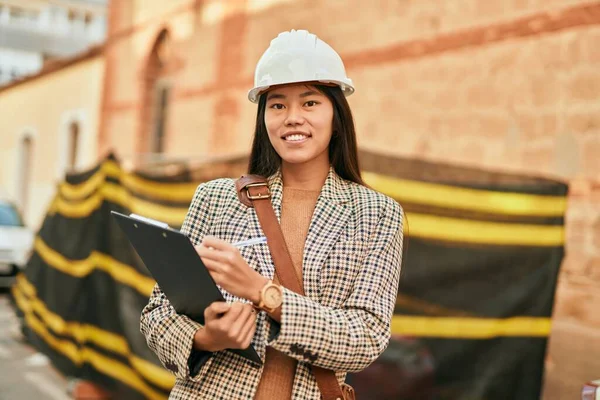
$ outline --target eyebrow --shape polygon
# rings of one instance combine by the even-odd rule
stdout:
[[[282,99],[286,98],[286,96],[282,94],[278,94],[274,93],[273,94],[269,94],[269,97],[268,95],[267,100],[276,99]]]
[[[312,90],[305,92],[299,95],[299,97],[304,98],[304,97],[308,97],[312,95],[319,95],[322,93]]]
[[[317,91],[311,90],[298,95],[301,99],[302,98],[308,97],[314,95],[320,95],[321,93]],[[270,94],[267,98],[267,100],[276,99],[284,99],[287,97],[283,94],[277,93],[272,93],[274,94]]]

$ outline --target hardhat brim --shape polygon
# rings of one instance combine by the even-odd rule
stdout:
[[[258,103],[260,95],[264,93],[270,89],[277,86],[282,86],[292,84],[306,83],[307,84],[332,84],[336,86],[340,87],[345,96],[347,97],[354,93],[355,89],[353,86],[345,82],[341,82],[337,80],[319,80],[309,81],[301,80],[299,81],[294,81],[271,85],[255,87],[248,92],[248,99],[253,103]]]

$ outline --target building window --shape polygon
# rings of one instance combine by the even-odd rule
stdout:
[[[77,165],[77,159],[78,151],[80,136],[80,128],[78,123],[72,122],[69,127],[69,144],[68,161],[67,168],[71,170],[75,169]]]
[[[26,135],[21,138],[20,148],[19,173],[18,181],[17,200],[23,214],[25,213],[28,205],[30,182],[31,178],[31,169],[33,145],[33,139],[30,135]]]
[[[138,153],[147,154],[153,159],[160,159],[167,148],[167,133],[170,97],[172,86],[172,51],[168,30],[162,30],[158,35],[149,55],[144,76],[143,93],[144,102],[142,110],[138,148]]]
[[[150,151],[154,153],[164,153],[164,142],[169,101],[170,87],[169,83],[158,82],[155,87],[156,99],[154,116],[155,115],[153,127],[153,137],[151,141],[151,146]]]

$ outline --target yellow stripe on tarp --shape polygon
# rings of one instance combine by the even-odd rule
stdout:
[[[462,339],[486,339],[496,337],[548,337],[551,330],[551,319],[542,317],[515,317],[503,319],[458,317],[426,317],[393,315],[391,330],[393,334],[420,337],[432,337]]]
[[[69,200],[81,200],[90,195],[100,187],[105,182],[106,174],[102,168],[85,181],[79,184],[71,184],[65,181],[62,182],[59,186],[59,193],[65,198]]]
[[[118,165],[112,161],[103,166],[103,171],[109,176],[121,179],[122,183],[126,188],[135,190],[136,192],[163,200],[174,201],[180,201],[191,202],[192,198],[199,183],[197,182],[158,182],[142,178],[132,173],[126,173]]]
[[[184,207],[179,207],[165,206],[137,198],[122,188],[114,184],[106,184],[103,191],[107,200],[114,202],[128,208],[134,213],[165,222],[173,226],[177,226],[182,225],[188,210],[188,206]],[[190,196],[189,201],[193,199]]]
[[[80,278],[88,275],[95,269],[103,270],[111,276],[114,280],[124,284],[133,288],[143,295],[149,297],[155,284],[153,279],[140,273],[134,268],[126,264],[122,263],[107,255],[94,250],[87,258],[80,260],[69,260],[61,254],[50,247],[38,236],[34,242],[34,248],[46,264],[66,274]]]
[[[48,211],[49,216],[58,213],[68,218],[83,218],[89,216],[94,211],[100,208],[101,205],[104,200],[104,196],[99,192],[98,192],[82,201],[72,202],[66,202],[59,194],[54,198]]]
[[[135,192],[159,199],[172,201],[191,202],[192,199],[198,185],[198,183],[174,183],[154,182],[146,180],[132,174],[128,174],[123,177],[123,182],[124,186],[135,191]]]
[[[106,160],[108,161],[103,162],[101,167],[104,172],[107,176],[111,176],[118,179],[123,172],[123,170],[120,165],[116,162],[111,160]]]
[[[563,225],[543,225],[506,223],[470,220],[444,217],[417,213],[407,213],[408,227],[407,234],[411,237],[418,237],[426,239],[464,243],[500,245],[535,246],[559,246],[565,243],[565,231]]]
[[[410,228],[408,235],[428,239],[445,241],[481,244],[504,245],[540,246],[558,246],[564,244],[564,225],[545,225],[508,223],[472,220],[446,217],[411,212],[407,213]],[[163,206],[140,200],[132,196],[121,187],[111,184],[107,184],[103,191],[107,200],[131,209],[135,213],[165,222],[172,226],[178,226],[182,224],[187,212],[187,208],[182,208]],[[76,203],[69,203],[59,198],[55,199],[51,208],[51,212],[58,212],[65,217],[76,218],[83,218],[98,208],[103,199],[99,193],[82,202]]]
[[[115,280],[135,289],[144,296],[149,297],[155,284],[154,280],[140,273],[132,267],[120,262],[109,256],[95,251],[86,259],[74,261],[68,259],[48,246],[41,238],[37,236],[34,246],[37,252],[47,265],[69,275],[80,278],[85,276],[97,269],[105,271]],[[79,326],[73,325],[64,327],[58,315],[54,316],[41,306],[39,306],[38,314],[47,316],[46,325],[56,329],[52,330],[60,333],[70,332],[73,337],[81,341],[85,338],[110,351],[126,356],[129,352],[124,338],[90,325]],[[164,378],[171,376],[160,368],[132,355],[129,362],[147,379],[162,387],[169,389],[172,385],[170,380]],[[32,298],[36,297],[35,288],[24,279],[20,283],[25,294]]]
[[[566,211],[567,199],[563,196],[542,195],[502,192],[456,187],[448,185],[438,184],[395,178],[370,172],[362,172],[363,178],[368,185],[400,202],[404,201],[412,203],[440,207],[505,215],[528,216],[547,216],[562,217]]]
[[[13,286],[13,293],[19,307],[25,314],[35,318],[34,324],[39,323],[52,339],[55,339],[48,329],[57,334],[71,337],[83,347],[78,347],[70,341],[63,341],[62,352],[70,358],[75,364],[80,365],[86,360],[85,354],[81,354],[80,348],[84,351],[94,351],[84,346],[88,343],[92,343],[104,349],[126,358],[137,372],[150,382],[168,391],[173,387],[176,379],[166,370],[132,354],[126,340],[121,336],[104,330],[92,325],[75,322],[66,322],[60,316],[49,311],[44,303],[35,295],[35,289],[22,274],[17,279],[17,285]],[[122,381],[138,390],[142,391],[141,387],[133,386],[137,380],[150,389],[137,375],[135,371],[120,362],[105,356],[99,356],[103,358],[99,364],[92,363],[100,372]],[[106,372],[109,364],[118,366],[127,373],[123,376],[126,381]],[[41,321],[34,315],[33,310],[40,316]],[[46,341],[47,337],[40,335]]]
[[[398,200],[418,204],[463,210],[483,212],[504,215],[529,216],[550,216],[560,217],[564,215],[567,205],[566,196],[540,195],[519,193],[501,192],[487,190],[457,187],[449,185],[397,178],[376,173],[366,171],[361,173],[366,183],[375,189]],[[115,161],[105,161],[96,173],[85,182],[75,185],[63,182],[60,187],[61,195],[68,200],[81,200],[99,189],[107,176],[120,179],[124,188],[161,200],[190,202],[198,184],[197,182],[181,183],[157,182],[142,178],[132,173],[125,173]]]
[[[133,190],[135,192],[162,200],[190,202],[198,185],[198,182],[158,182],[145,179],[134,174],[124,172],[114,161],[106,161],[101,166],[99,170],[95,173],[86,181],[79,184],[71,184],[67,182],[63,182],[60,186],[60,193],[66,199],[72,201],[81,201],[96,191],[104,184],[106,177],[110,177],[121,180],[121,183],[125,189]]]
[[[175,207],[165,206],[137,198],[129,192],[124,187],[111,183],[104,183],[96,193],[82,201],[70,202],[58,196],[52,204],[49,211],[52,215],[57,212],[66,217],[71,218],[82,218],[86,217],[99,208],[104,199],[129,209],[134,213],[165,222],[173,226],[180,226],[183,222],[188,211],[188,207]]]
[[[59,186],[59,194],[67,200],[74,201],[81,201],[95,192],[104,184],[107,176],[119,179],[123,172],[120,166],[116,162],[109,160],[103,162],[97,172],[96,172],[85,181],[78,184],[73,184],[63,181]]]
[[[427,239],[464,243],[503,245],[544,246],[558,246],[564,244],[564,225],[554,225],[519,224],[462,219],[408,212],[410,235]],[[462,200],[453,206],[464,208],[472,208],[480,211],[512,213],[516,214],[533,213],[532,209],[541,210],[539,214],[549,215],[553,213],[564,214],[565,198],[553,196],[540,196],[475,190],[393,179],[373,174],[366,174],[374,188],[398,198],[407,193],[415,193],[433,205],[448,205],[457,199]],[[170,207],[137,198],[121,185],[105,182],[100,186],[99,191],[82,201],[70,202],[58,195],[52,203],[50,213],[58,212],[65,217],[74,218],[82,218],[89,215],[100,206],[105,199],[129,209],[135,213],[165,222],[172,226],[181,226],[187,213],[187,207]],[[106,173],[116,173],[120,170],[114,162],[107,162]],[[421,185],[421,191],[414,189],[413,184]],[[489,205],[499,206],[493,209]]]
[[[107,350],[123,356],[128,356],[130,352],[126,340],[121,336],[98,328],[92,325],[82,324],[78,322],[67,322],[58,315],[50,311],[44,303],[38,299],[35,289],[23,276],[17,278],[19,288],[28,298],[30,309],[42,317],[45,325],[55,333],[72,337],[79,343],[84,343],[89,342],[94,343]]]

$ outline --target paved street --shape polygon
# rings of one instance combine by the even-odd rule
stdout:
[[[0,400],[67,400],[71,398],[66,394],[67,380],[51,366],[47,358],[22,342],[17,319],[10,304],[7,290],[0,289]]]

